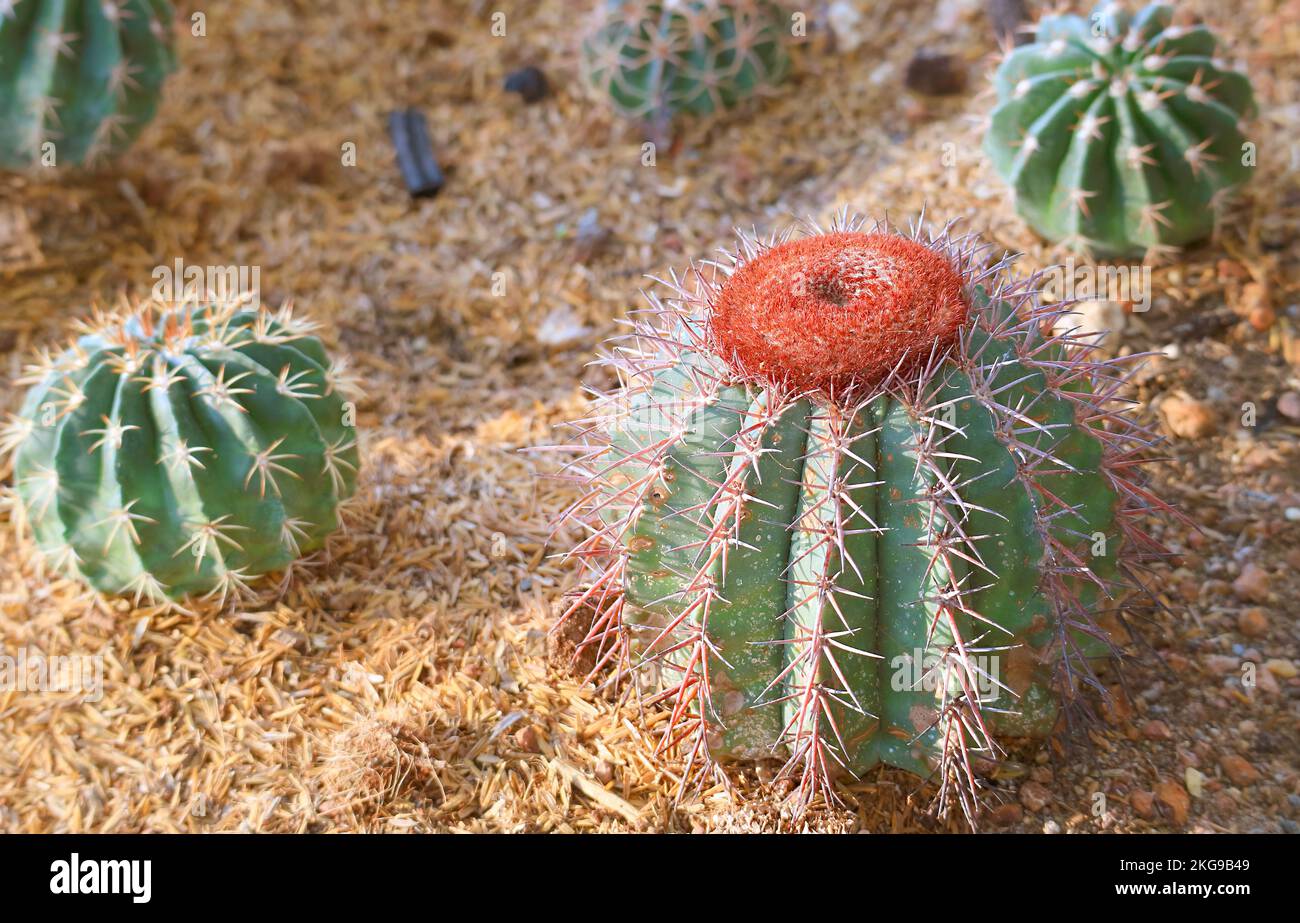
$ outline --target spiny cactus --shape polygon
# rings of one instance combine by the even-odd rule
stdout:
[[[4,431],[3,448],[12,450],[17,511],[49,563],[101,591],[156,603],[202,593],[222,599],[246,589],[252,577],[284,568],[320,547],[339,524],[339,505],[353,494],[358,460],[352,407],[340,393],[348,383],[340,364],[331,362],[309,324],[286,308],[274,313],[240,299],[213,304],[141,304],[115,315],[97,317],[60,355],[43,354],[22,383],[31,385],[23,406]]]
[[[53,142],[53,165],[78,164],[119,153],[132,143],[156,113],[165,79],[176,68],[171,31],[173,13],[169,0],[0,0],[0,168],[21,169],[43,162],[45,142]]]
[[[762,242],[742,236],[738,253],[694,269],[691,285],[671,276],[674,298],[652,300],[631,333],[604,357],[622,381],[582,422],[571,469],[587,490],[564,517],[586,531],[575,551],[588,577],[563,617],[597,612],[584,645],[618,676],[654,664],[673,708],[661,744],[683,750],[689,771],[715,760],[784,755],[801,806],[841,774],[857,775],[881,762],[940,779],[940,801],[973,812],[974,768],[997,753],[996,735],[1042,737],[1056,724],[1060,705],[1095,680],[1089,662],[1113,642],[1100,619],[1115,614],[1139,562],[1159,549],[1136,525],[1139,513],[1158,505],[1137,476],[1150,437],[1130,415],[1117,360],[1093,360],[1093,342],[1047,333],[1069,306],[1038,304],[1034,278],[1017,282],[973,238],[861,225],[842,216],[829,232]]]
[[[1132,16],[1115,2],[1096,7],[1089,20],[1073,15],[1046,16],[1038,23],[1035,41],[1009,52],[993,77],[998,100],[984,144],[996,170],[1013,188],[1018,212],[1039,234],[1102,258],[1158,256],[1209,235],[1224,194],[1249,176],[1242,121],[1255,111],[1250,82],[1216,56],[1216,39],[1206,27],[1172,25],[1172,7],[1154,3]]]
[[[595,22],[583,41],[582,56],[585,78],[622,115],[662,127],[681,114],[708,115],[732,108],[743,100],[772,88],[786,77],[791,63],[785,45],[791,29],[788,13],[775,0],[604,0],[598,9]]]

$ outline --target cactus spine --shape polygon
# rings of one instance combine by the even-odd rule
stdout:
[[[914,230],[912,236],[842,218],[829,233],[765,242],[742,238],[739,251],[688,287],[673,277],[674,298],[652,301],[633,334],[605,357],[623,381],[582,423],[576,468],[589,489],[567,514],[588,532],[574,552],[590,578],[564,617],[591,605],[598,614],[586,640],[606,666],[658,665],[673,711],[662,745],[683,748],[688,765],[783,754],[803,805],[839,774],[857,775],[881,762],[939,778],[945,808],[954,796],[973,814],[974,757],[993,758],[999,736],[1043,736],[1091,673],[1089,659],[1110,642],[1097,620],[1119,604],[1136,561],[1156,547],[1135,525],[1135,516],[1155,502],[1136,475],[1149,436],[1128,415],[1115,362],[1093,361],[1090,343],[1042,333],[1067,307],[1038,305],[1032,280],[1015,283],[974,239]]]
[[[770,89],[785,78],[791,66],[785,43],[790,25],[782,6],[772,0],[604,0],[597,11],[596,20],[582,43],[582,60],[586,81],[624,116],[663,126],[681,114],[708,115],[730,109],[745,99]]]
[[[14,451],[14,482],[20,513],[46,560],[63,573],[80,578],[100,591],[155,603],[201,593],[222,599],[246,589],[252,577],[284,568],[321,547],[338,525],[338,508],[354,491],[358,458],[351,411],[339,391],[347,382],[306,323],[286,308],[274,313],[239,301],[216,304],[141,305],[115,316],[98,318],[59,356],[44,355],[24,381],[31,386],[21,410],[4,431],[3,447]]]
[[[54,165],[77,164],[120,153],[133,142],[155,114],[166,77],[176,68],[171,34],[172,10],[169,0],[0,0],[0,168],[20,169],[47,162],[45,144],[53,143]]]
[[[1174,26],[1172,7],[1154,3],[1132,16],[1113,2],[1096,7],[1089,21],[1073,15],[1047,16],[1038,24],[1035,42],[1011,50],[993,77],[998,100],[984,144],[997,171],[1013,188],[1018,212],[1039,234],[1103,258],[1159,256],[1209,235],[1224,194],[1248,178],[1242,121],[1255,110],[1250,82],[1216,56],[1216,38],[1204,26]]]

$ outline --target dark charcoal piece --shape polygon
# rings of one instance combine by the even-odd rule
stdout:
[[[1030,33],[1019,28],[1028,18],[1024,0],[987,0],[987,12],[995,37],[1000,44],[1024,45],[1032,39]]]
[[[548,93],[548,82],[543,72],[535,66],[528,66],[514,71],[507,75],[504,84],[505,91],[518,93],[526,103],[534,103],[544,98]]]
[[[906,68],[905,83],[910,90],[929,95],[949,95],[962,92],[966,84],[966,72],[960,61],[950,54],[919,50],[913,57]]]
[[[426,119],[422,113],[414,109],[393,111],[389,117],[389,129],[396,151],[398,165],[409,193],[413,197],[429,197],[437,194],[444,184],[444,177],[435,157],[430,140]]]

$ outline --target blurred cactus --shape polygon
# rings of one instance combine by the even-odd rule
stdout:
[[[23,169],[45,162],[49,165],[82,164],[118,154],[132,144],[156,113],[165,79],[176,68],[171,30],[173,14],[169,0],[0,0],[0,168]]]
[[[679,114],[708,115],[723,111],[780,83],[787,76],[791,63],[785,46],[790,34],[790,20],[782,5],[772,0],[603,0],[581,48],[585,80],[622,115],[664,128]]]
[[[1008,53],[993,77],[998,99],[984,145],[997,170],[1014,189],[1017,211],[1039,234],[1102,258],[1158,256],[1209,235],[1224,194],[1250,175],[1242,120],[1255,111],[1250,81],[1216,56],[1216,38],[1203,26],[1174,26],[1172,7],[1154,3],[1132,16],[1115,2],[1098,6],[1088,19],[1070,15],[1048,15],[1038,23],[1035,41]]]
[[[130,595],[154,603],[200,593],[222,598],[243,591],[252,577],[284,568],[320,547],[339,524],[338,507],[354,493],[358,458],[351,409],[340,394],[341,368],[330,361],[311,327],[286,308],[277,313],[236,303],[157,306],[151,303],[95,320],[59,356],[44,355],[23,382],[31,386],[21,410],[4,431],[2,447],[13,451],[19,522],[27,524],[46,560],[63,574],[78,577],[104,593]]]

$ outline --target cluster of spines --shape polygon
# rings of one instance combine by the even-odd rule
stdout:
[[[8,24],[12,42],[0,42],[0,75],[13,82],[6,88],[11,100],[7,105],[0,101],[0,125],[9,124],[15,133],[11,142],[0,143],[0,154],[18,158],[13,165],[27,165],[39,161],[45,143],[67,141],[66,118],[60,113],[80,104],[89,106],[87,112],[76,112],[74,117],[94,122],[89,139],[77,142],[71,156],[58,159],[92,164],[124,148],[153,116],[162,81],[174,66],[171,33],[171,8],[168,0],[98,0],[83,11],[61,2],[41,7],[41,0],[0,0],[0,40]],[[80,63],[79,54],[105,55],[111,44],[120,59],[110,68],[101,87],[99,77]],[[82,32],[70,31],[68,23],[97,14],[108,28],[116,31],[117,38],[110,41],[96,31],[98,46],[90,48],[91,32],[83,21]],[[16,89],[25,69],[46,72],[46,92],[25,99]],[[142,35],[127,35],[143,24],[153,45],[146,68],[127,53],[127,43],[136,54],[143,52]],[[94,100],[58,98],[52,91],[56,80],[65,92],[111,102],[111,111],[95,112]],[[16,30],[24,23],[34,30],[35,42]],[[26,126],[26,136],[19,134],[19,126]]]
[[[616,681],[651,663],[674,678],[654,697],[673,704],[659,747],[683,755],[686,781],[711,764],[708,744],[709,716],[719,712],[711,700],[709,664],[720,655],[710,638],[707,616],[719,599],[714,567],[739,540],[742,506],[757,501],[743,487],[763,456],[762,433],[805,395],[768,390],[769,401],[757,417],[744,410],[725,479],[712,483],[713,495],[695,508],[681,511],[698,529],[693,573],[677,575],[684,579],[676,617],[648,630],[629,619],[624,591],[636,517],[659,485],[667,459],[695,408],[716,405],[722,390],[737,385],[731,368],[711,351],[701,312],[734,266],[776,243],[742,235],[738,252],[692,269],[693,286],[673,275],[664,282],[676,294],[666,304],[653,294],[629,333],[601,359],[617,373],[620,386],[598,400],[593,415],[578,423],[579,439],[561,450],[578,454],[566,472],[587,489],[562,520],[580,524],[588,533],[572,552],[590,579],[572,599],[564,618],[588,607],[597,613],[584,644],[598,651],[593,675],[611,666]],[[931,568],[943,568],[952,556],[982,568],[976,538],[964,532],[970,506],[950,478],[945,441],[952,436],[939,394],[945,361],[954,360],[971,381],[970,394],[1000,422],[996,435],[1016,459],[1016,479],[1024,490],[1046,496],[1035,507],[1035,525],[1044,548],[1042,589],[1053,607],[1061,654],[1058,667],[1067,702],[1084,683],[1101,688],[1076,633],[1111,643],[1073,589],[1080,578],[1095,582],[1108,597],[1141,582],[1133,570],[1109,579],[1093,573],[1086,560],[1052,526],[1071,509],[1042,488],[1041,476],[1071,469],[1025,437],[1044,428],[1024,406],[1006,406],[1000,397],[1010,386],[996,381],[1004,362],[983,356],[991,343],[1010,344],[1018,361],[1046,376],[1049,392],[1074,403],[1077,421],[1102,441],[1102,469],[1119,499],[1117,512],[1130,567],[1163,549],[1142,531],[1141,520],[1153,509],[1169,510],[1145,488],[1138,466],[1148,459],[1154,436],[1133,421],[1121,392],[1127,376],[1120,361],[1087,358],[1095,343],[1068,333],[1044,334],[1071,306],[1041,306],[1037,299],[1038,274],[1016,282],[1007,271],[1010,260],[991,262],[973,237],[954,239],[947,227],[927,243],[952,256],[971,288],[990,283],[989,303],[1014,309],[997,318],[981,313],[949,356],[932,356],[920,374],[888,380],[868,394],[854,395],[817,410],[828,423],[822,443],[809,447],[804,471],[815,475],[831,509],[820,523],[794,523],[843,554],[849,511],[833,474],[853,447],[845,445],[843,421],[865,411],[883,393],[900,401],[926,424],[926,443],[915,447],[944,523],[928,525]],[[795,782],[793,802],[800,811],[819,793],[834,799],[832,779],[843,765],[844,739],[837,722],[862,711],[844,679],[845,657],[872,657],[833,622],[837,582],[852,570],[852,562],[807,588],[818,614],[782,643],[801,647],[778,680],[799,673],[782,738],[789,756],[781,774]],[[970,599],[981,587],[960,585],[953,579],[931,604],[930,639],[942,638],[944,682],[935,722],[940,730],[939,804],[945,812],[955,798],[969,820],[976,814],[975,759],[996,751],[979,688],[989,680],[972,655],[997,648],[997,628],[987,627]],[[667,424],[662,437],[630,450],[611,436],[626,416],[630,400],[646,395],[659,372],[672,365],[686,370],[682,388],[655,408]],[[646,469],[636,480],[611,477],[630,461]],[[1101,385],[1099,392],[1069,390],[1075,379]],[[841,215],[833,229],[856,230],[860,224]],[[974,637],[963,637],[961,619],[980,627]],[[983,346],[972,345],[972,332],[983,328]],[[637,629],[650,635],[633,642]],[[911,231],[920,240],[922,222]]]
[[[39,427],[55,426],[83,406],[88,394],[74,377],[99,361],[121,380],[139,383],[141,394],[167,393],[184,378],[162,355],[226,353],[251,345],[301,344],[318,326],[295,315],[291,302],[272,313],[253,303],[249,295],[217,302],[131,303],[124,300],[116,312],[95,309],[91,318],[75,322],[78,334],[60,354],[43,348],[16,383],[34,388],[49,384],[48,397],[39,407],[27,407],[0,428],[0,455],[16,455]],[[197,573],[207,561],[216,566],[215,586],[204,596],[220,603],[251,593],[252,572],[226,564],[229,550],[244,551],[238,533],[248,530],[229,514],[185,522],[192,533],[173,556],[193,555]],[[42,518],[62,488],[56,468],[42,465],[19,478],[7,504],[20,534],[37,518]],[[304,380],[307,373],[285,366],[276,377],[275,393],[303,402],[331,395],[355,395],[359,389],[343,360],[323,365],[321,386]],[[282,478],[301,478],[285,464],[300,457],[280,450],[283,437],[252,453],[242,488],[260,500],[281,496]],[[343,435],[322,445],[322,476],[328,477],[342,513],[357,471],[355,436]],[[239,399],[254,392],[243,383],[252,373],[221,364],[208,383],[191,395],[216,410],[248,415]],[[130,541],[136,549],[142,546],[139,526],[158,522],[134,510],[140,498],[123,502],[90,528],[109,528],[103,553],[109,554],[115,542]],[[182,467],[192,474],[205,471],[215,450],[180,439],[155,461],[173,473]],[[103,414],[102,427],[81,431],[89,455],[106,448],[119,451],[127,434],[140,428]],[[145,568],[130,585],[111,590],[149,605],[178,605],[168,588]],[[285,579],[300,562],[302,543],[312,539],[312,524],[286,514],[281,525],[280,543],[289,560]],[[41,548],[40,560],[61,573],[76,575],[82,559],[68,541]]]

